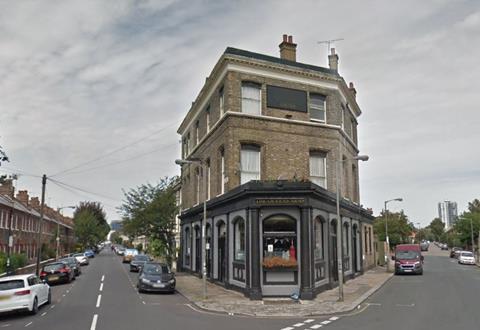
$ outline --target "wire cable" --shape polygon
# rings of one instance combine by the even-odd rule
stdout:
[[[85,189],[74,186],[57,180],[53,179],[50,177],[49,176],[48,180],[54,183],[68,187],[71,189],[77,190],[82,192],[85,193],[96,196],[104,198],[117,202],[121,203],[121,201],[115,198],[114,198],[104,195],[89,191]]]
[[[177,121],[163,127],[160,129],[151,133],[144,137],[134,141],[126,145],[120,147],[88,161],[84,162],[70,168],[61,171],[50,176],[50,178],[58,176],[79,168],[97,161],[105,158],[113,154],[117,153],[137,144],[146,140],[152,136],[157,134],[169,128],[174,125],[178,125],[181,121]]]

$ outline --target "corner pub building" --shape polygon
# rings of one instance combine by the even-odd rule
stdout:
[[[360,206],[359,197],[358,166],[357,119],[361,112],[356,100],[356,90],[351,82],[348,86],[338,72],[338,56],[332,48],[327,68],[296,62],[296,45],[291,36],[284,35],[280,46],[280,58],[228,47],[221,56],[177,131],[182,136],[182,155],[183,163],[181,173],[181,249],[178,263],[180,270],[202,275],[202,237],[203,203],[207,199],[206,242],[206,264],[208,280],[243,293],[252,299],[273,296],[281,297],[298,293],[301,299],[313,299],[317,294],[338,284],[338,253],[343,255],[344,280],[360,275],[374,264],[372,215]],[[337,231],[336,198],[336,181],[339,176],[340,186],[341,232]],[[337,252],[337,242],[341,238],[342,250]],[[335,169],[341,167],[341,176]]]

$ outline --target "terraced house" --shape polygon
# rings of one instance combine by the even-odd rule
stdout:
[[[8,244],[9,236],[13,238],[10,248],[10,254],[24,254],[27,258],[29,262],[34,262],[37,255],[37,245],[40,215],[40,202],[38,197],[30,197],[26,190],[18,191],[15,197],[12,181],[7,180],[2,184],[0,184],[0,252],[7,253],[9,248]],[[57,236],[59,238],[58,251],[60,255],[72,250],[74,244],[73,229],[73,222],[71,218],[65,217],[50,207],[45,206],[44,219],[42,226],[42,232],[41,241],[54,257],[57,247]]]
[[[298,292],[303,299],[312,299],[320,292],[338,284],[337,258],[341,252],[345,279],[359,275],[374,264],[372,215],[360,206],[357,121],[361,111],[356,99],[356,90],[351,82],[348,86],[338,71],[338,56],[332,48],[328,68],[296,62],[296,45],[291,36],[284,35],[279,58],[234,48],[227,48],[216,64],[178,130],[182,140],[182,160],[202,161],[203,167],[193,162],[182,165],[181,199],[182,203],[180,268],[201,275],[203,202],[207,198],[206,245],[206,260],[207,276],[211,281],[242,292],[253,300],[268,296],[287,296]],[[337,230],[336,196],[338,179],[340,190],[341,231]],[[342,251],[337,250],[337,240],[341,240]]]

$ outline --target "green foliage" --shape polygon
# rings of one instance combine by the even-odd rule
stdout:
[[[385,219],[387,219],[388,228],[388,232],[390,247],[392,247],[398,244],[409,243],[409,237],[414,229],[413,225],[408,222],[408,217],[402,212],[404,211],[394,213],[387,211],[388,212],[382,211],[381,215],[375,218],[373,225],[374,227],[374,232],[377,234],[380,241],[386,241],[385,228]]]
[[[466,246],[471,247],[472,243],[471,244],[472,234],[472,228],[473,230],[473,238],[476,245],[479,236],[480,224],[480,212],[464,212],[459,218],[455,224],[454,229],[457,234],[457,237],[460,242],[462,246]]]
[[[56,256],[56,252],[55,249],[51,248],[50,244],[42,243],[41,252],[41,259],[44,260],[50,259],[55,257]]]
[[[433,219],[428,227],[433,235],[435,241],[440,241],[442,236],[445,232],[445,224],[438,218]]]
[[[23,267],[27,265],[27,258],[25,254],[12,254],[10,258],[10,262],[13,270]],[[6,269],[7,263],[7,256],[4,252],[0,252],[0,274],[6,272],[7,268]]]
[[[136,236],[144,235],[148,237],[150,244],[151,253],[156,256],[160,256],[164,257],[166,261],[170,263],[175,255],[174,246],[174,239],[175,217],[177,213],[176,200],[176,196],[174,186],[177,182],[177,177],[162,179],[158,185],[145,184],[124,193],[125,199],[122,205],[119,209],[123,216],[123,231],[132,241]]]
[[[480,200],[478,199],[476,199],[471,202],[468,203],[468,212],[473,213],[480,213]]]
[[[143,245],[144,244],[140,243],[136,245],[136,248],[140,254],[143,250]]]
[[[77,239],[77,243],[84,249],[94,246],[105,240],[110,228],[106,220],[106,215],[100,203],[94,202],[81,202],[79,206],[75,210],[73,218],[74,222],[74,231]]]
[[[123,244],[123,240],[119,232],[113,232],[110,237],[110,241],[114,244]]]
[[[433,241],[435,240],[434,234],[433,236],[432,230],[428,227],[420,229],[419,229],[416,234],[416,239],[419,243],[420,242],[424,240]]]

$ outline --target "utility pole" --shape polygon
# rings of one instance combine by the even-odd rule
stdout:
[[[42,193],[41,200],[40,217],[38,226],[37,243],[37,252],[36,273],[38,277],[40,274],[41,249],[42,224],[43,222],[44,215],[45,193],[47,177],[45,174],[42,177]]]

